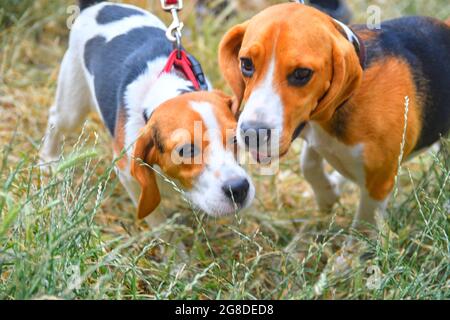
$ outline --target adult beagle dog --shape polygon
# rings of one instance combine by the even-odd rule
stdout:
[[[268,8],[248,21],[234,27],[226,33],[220,45],[219,56],[221,70],[238,99],[246,103],[238,122],[238,139],[241,145],[250,144],[247,133],[254,132],[264,135],[249,147],[260,160],[277,153],[282,156],[287,153],[293,140],[300,136],[307,141],[302,153],[302,170],[306,179],[313,188],[319,208],[328,212],[338,200],[340,180],[337,175],[329,176],[324,172],[323,163],[324,159],[343,176],[358,184],[361,190],[359,207],[354,222],[354,227],[373,222],[376,209],[383,212],[394,186],[400,155],[406,160],[433,144],[449,132],[450,124],[450,25],[433,18],[421,17],[407,17],[384,22],[379,30],[372,30],[363,25],[349,27],[314,8],[294,3],[285,3]],[[279,151],[266,146],[274,129],[279,135]]]
[[[123,150],[128,150],[117,166],[118,177],[136,204],[139,218],[148,217],[147,221],[154,227],[165,219],[160,212],[151,213],[157,208],[161,198],[155,168],[167,177],[178,182],[184,192],[184,196],[195,206],[214,216],[230,214],[248,206],[254,198],[254,187],[248,175],[235,160],[234,136],[229,136],[236,130],[236,119],[231,109],[233,104],[232,98],[218,91],[194,91],[193,83],[176,69],[162,73],[174,48],[165,35],[166,27],[157,17],[135,6],[116,4],[100,1],[80,1],[82,11],[71,30],[69,46],[63,60],[58,81],[56,100],[50,111],[48,126],[41,157],[49,161],[59,158],[62,136],[77,129],[91,110],[99,113],[114,142],[114,153],[118,158]]]

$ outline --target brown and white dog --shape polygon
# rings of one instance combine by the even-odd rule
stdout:
[[[274,129],[279,133],[279,155],[287,154],[293,140],[300,136],[307,141],[302,153],[302,172],[313,189],[320,210],[329,211],[338,200],[340,180],[337,175],[328,176],[323,169],[324,159],[345,177],[359,185],[361,191],[359,207],[354,222],[355,228],[374,221],[374,211],[379,210],[383,213],[394,186],[405,126],[406,130],[402,160],[406,160],[436,142],[450,130],[450,25],[436,19],[423,17],[410,17],[388,21],[382,24],[380,30],[370,30],[365,26],[354,26],[354,30],[311,7],[293,3],[287,3],[270,7],[247,21],[232,28],[224,37],[220,45],[219,56],[220,67],[227,81],[240,101],[246,102],[238,123],[240,145],[249,144],[247,133],[253,131],[265,135],[252,146],[248,146],[258,158],[268,157],[273,150],[263,151]],[[405,97],[409,97],[409,107],[405,124]]]
[[[90,111],[97,111],[114,140],[114,152],[117,157],[123,150],[127,150],[125,157],[118,164],[117,173],[138,209],[138,218],[146,218],[153,228],[165,220],[160,210],[153,213],[158,206],[161,198],[156,175],[151,167],[159,168],[162,174],[178,182],[187,198],[193,205],[214,216],[231,214],[250,205],[254,197],[254,188],[248,175],[235,160],[234,137],[227,134],[236,129],[236,120],[231,108],[233,99],[218,91],[194,91],[193,84],[177,71],[162,73],[173,47],[165,37],[166,27],[157,17],[137,7],[98,1],[80,1],[82,11],[72,28],[69,46],[61,66],[55,103],[50,112],[48,128],[40,158],[50,161],[59,158],[62,136],[75,130],[82,124]]]

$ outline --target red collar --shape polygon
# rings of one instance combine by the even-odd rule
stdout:
[[[164,73],[170,73],[174,67],[183,73],[186,78],[191,81],[196,91],[202,90],[200,84],[193,70],[193,66],[185,51],[176,49],[175,48],[169,56],[166,64],[163,70],[160,75]]]

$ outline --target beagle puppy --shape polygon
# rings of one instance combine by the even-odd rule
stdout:
[[[162,72],[173,49],[172,45],[165,37],[166,27],[157,17],[137,7],[98,1],[80,1],[82,11],[71,30],[69,46],[63,60],[59,76],[55,103],[50,112],[48,127],[40,157],[50,162],[59,157],[62,136],[77,129],[92,109],[100,115],[114,142],[114,153],[118,158],[125,149],[126,153],[117,164],[117,175],[137,207],[137,217],[142,219],[148,216],[147,220],[153,228],[164,220],[162,214],[157,212],[150,215],[157,208],[161,198],[158,186],[158,174],[154,170],[179,183],[185,196],[193,205],[214,216],[231,214],[248,206],[254,198],[254,187],[248,175],[236,162],[234,140],[236,120],[231,110],[233,103],[232,99],[219,91],[194,91],[193,83],[189,81],[179,71]]]
[[[376,209],[383,213],[393,188],[400,157],[403,162],[433,144],[448,133],[450,126],[450,25],[436,19],[424,17],[407,17],[384,22],[379,30],[370,30],[364,25],[349,27],[314,8],[296,3],[285,3],[268,8],[249,20],[232,28],[224,37],[220,45],[219,56],[221,70],[238,99],[246,103],[238,122],[238,140],[241,145],[246,145],[260,160],[278,154],[282,156],[287,153],[293,140],[300,136],[307,142],[302,152],[302,170],[306,179],[313,188],[319,208],[328,212],[338,200],[340,182],[339,175],[328,176],[323,169],[324,159],[342,175],[359,185],[361,191],[359,207],[352,226],[357,227],[373,223]],[[278,151],[266,147],[273,131],[279,132]],[[263,136],[254,143],[248,137],[248,132],[256,132]]]

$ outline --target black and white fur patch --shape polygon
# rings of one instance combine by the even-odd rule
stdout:
[[[131,128],[127,132],[138,132],[134,128],[142,127],[154,108],[160,103],[183,93],[192,91],[192,83],[184,79],[179,73],[175,72],[161,76],[162,80],[160,88],[148,88],[148,83],[156,82],[159,78],[169,55],[173,49],[173,44],[165,37],[166,27],[157,17],[145,11],[133,6],[103,2],[86,8],[79,16],[72,29],[68,54],[73,52],[82,57],[81,61],[77,59],[72,64],[79,64],[84,73],[95,105],[110,133],[114,136],[116,129],[117,114],[120,108],[125,108],[127,116],[139,114],[135,121],[130,123]],[[167,84],[163,84],[167,77],[172,79]]]
[[[151,27],[142,27],[133,29],[126,33],[118,36],[107,42],[105,38],[101,36],[94,37],[86,43],[85,47],[84,58],[86,67],[93,77],[96,97],[104,119],[111,133],[114,134],[114,129],[116,117],[115,111],[121,106],[125,106],[125,93],[127,86],[147,70],[147,63],[159,57],[168,57],[172,50],[172,45],[165,36],[165,32],[159,28]]]

